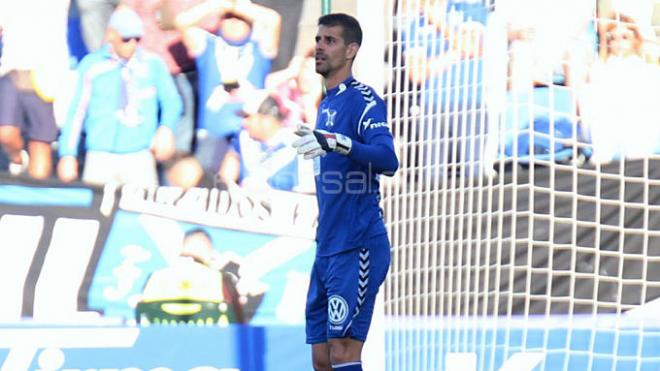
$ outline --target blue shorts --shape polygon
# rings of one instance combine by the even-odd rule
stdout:
[[[204,170],[212,176],[215,176],[218,172],[224,158],[230,147],[232,136],[222,137],[218,137],[210,133],[204,129],[200,129],[196,131],[196,136],[194,154],[199,161]]]
[[[370,326],[376,295],[387,274],[390,262],[390,245],[387,235],[383,234],[369,240],[369,246],[346,251],[330,256],[317,256],[313,265],[307,299],[306,312],[306,340],[308,344],[314,344],[327,342],[329,338],[341,338],[348,337],[365,342]]]
[[[20,74],[27,74],[27,71],[13,71],[6,74],[0,78],[0,126],[11,126],[18,127],[25,136],[30,140],[52,143],[57,139],[58,131],[53,112],[53,107],[52,103],[42,100],[33,90],[21,89],[17,86],[12,79]]]

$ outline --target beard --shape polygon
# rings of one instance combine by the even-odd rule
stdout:
[[[320,62],[319,63],[319,58],[318,55],[316,61],[315,65],[315,69],[316,73],[317,73],[324,77],[327,77],[331,69],[329,64],[328,63],[328,59],[324,57],[320,58]]]
[[[321,64],[317,64],[315,67],[315,72],[326,78],[329,73],[330,69],[327,64],[323,63]]]
[[[329,69],[317,68],[316,67],[316,72],[322,76],[323,78],[327,77],[329,73]]]

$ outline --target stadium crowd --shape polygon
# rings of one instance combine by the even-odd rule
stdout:
[[[313,192],[303,180],[312,170],[290,148],[296,123],[314,124],[322,92],[320,76],[314,72],[313,50],[300,48],[298,24],[305,1],[233,0],[29,0],[0,2],[1,45],[0,76],[0,138],[6,167],[11,174],[91,183],[128,182],[145,185],[212,186],[219,182],[251,187]],[[471,176],[493,175],[497,160],[589,161],[593,165],[623,158],[638,158],[660,153],[659,110],[660,71],[658,33],[659,4],[654,0],[608,0],[547,2],[546,6],[523,0],[476,1],[458,0],[395,0],[395,12],[401,20],[394,32],[400,42],[403,68],[391,68],[407,86],[392,86],[390,93],[403,93],[399,101],[415,122],[401,141],[410,143],[416,160],[434,180],[453,172]]]
[[[510,0],[482,1],[447,0],[409,1],[397,1],[398,19],[393,47],[400,45],[404,68],[393,68],[392,82],[404,81],[393,89],[393,93],[403,93],[401,112],[407,112],[415,124],[395,132],[408,132],[412,142],[417,143],[412,150],[415,165],[424,167],[426,176],[437,180],[454,173],[470,176],[494,175],[493,169],[499,160],[527,163],[538,160],[598,164],[625,158],[643,158],[660,153],[659,111],[660,81],[659,37],[660,3],[654,0],[545,1]]]
[[[56,178],[64,182],[82,181],[89,184],[130,183],[148,187],[162,185],[183,186],[212,186],[221,181],[243,185],[310,192],[309,187],[300,184],[308,169],[290,145],[294,138],[293,130],[298,123],[313,124],[322,89],[320,76],[315,73],[311,50],[297,53],[298,23],[302,13],[303,1],[199,0],[26,0],[25,2],[0,1],[0,137],[6,169],[14,176],[27,176],[37,179]]]

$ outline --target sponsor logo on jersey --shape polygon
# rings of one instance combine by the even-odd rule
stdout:
[[[365,131],[368,129],[374,129],[382,127],[388,128],[387,122],[378,122],[372,123],[372,118],[369,118],[361,124],[363,124],[363,131]]]
[[[338,295],[332,295],[328,300],[328,316],[329,322],[333,325],[337,325],[341,324],[345,321],[348,316],[348,305],[345,299]]]

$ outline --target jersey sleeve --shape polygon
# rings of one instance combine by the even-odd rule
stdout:
[[[83,130],[84,122],[87,115],[88,104],[92,93],[92,68],[97,60],[94,54],[88,54],[81,62],[78,66],[77,71],[76,87],[64,122],[63,123],[60,131],[58,152],[60,157],[67,156],[77,156],[80,137]]]
[[[358,121],[357,133],[360,141],[353,141],[352,148],[349,157],[361,164],[369,166],[378,172],[387,175],[392,175],[398,169],[398,160],[395,153],[393,139],[387,123],[387,118],[385,105],[381,98],[375,98],[366,103]]]
[[[391,137],[391,135],[387,121],[387,116],[385,104],[381,99],[378,98],[366,103],[360,115],[358,123],[357,132],[358,136],[364,143],[368,144],[373,141],[373,138],[383,135]]]

